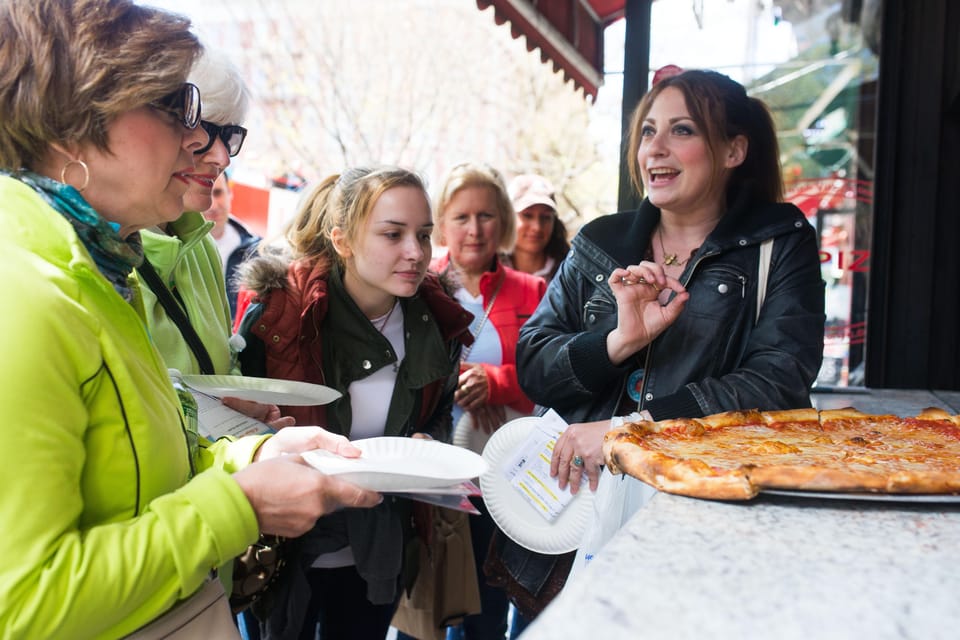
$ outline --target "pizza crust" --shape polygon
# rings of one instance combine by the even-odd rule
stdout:
[[[819,413],[816,409],[810,408],[801,409],[768,411],[760,412],[763,421],[768,425],[773,424],[797,422],[815,422],[819,424]]]
[[[629,439],[614,440],[604,442],[604,453],[611,471],[619,474],[621,469],[630,469],[629,474],[662,491],[715,499],[745,500],[754,497],[760,489],[750,483],[748,476],[740,469],[723,473],[716,473],[698,460],[683,461],[655,452],[647,451],[631,444]]]
[[[940,408],[932,407],[928,407],[918,414],[917,418],[929,420],[940,420],[950,422],[956,426],[960,426],[960,415],[952,415]]]

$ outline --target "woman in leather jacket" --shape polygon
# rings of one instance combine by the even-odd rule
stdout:
[[[571,424],[556,444],[551,467],[561,484],[576,492],[585,473],[595,491],[602,463],[601,442],[615,415],[652,420],[702,416],[733,409],[785,409],[810,406],[809,391],[821,364],[824,327],[824,299],[815,232],[797,207],[782,202],[783,191],[774,126],[766,107],[730,78],[712,71],[687,71],[661,80],[646,94],[631,118],[628,165],[634,186],[647,195],[638,210],[603,217],[586,225],[574,240],[572,249],[531,320],[521,330],[517,353],[520,385],[537,404],[555,409]],[[773,240],[765,289],[760,293],[761,245]]]

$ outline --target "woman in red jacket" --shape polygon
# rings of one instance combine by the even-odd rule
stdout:
[[[448,247],[448,254],[432,263],[432,270],[455,277],[460,283],[455,297],[475,318],[471,328],[476,343],[462,354],[458,387],[454,397],[454,424],[469,425],[478,432],[491,433],[505,421],[508,408],[523,414],[531,414],[534,405],[519,388],[516,365],[516,346],[520,328],[537,306],[546,289],[544,279],[503,266],[498,259],[498,252],[510,252],[515,239],[515,215],[502,177],[498,171],[485,165],[467,163],[454,167],[446,179],[435,206],[437,222],[434,232],[435,243]],[[481,614],[466,617],[463,627],[466,638],[503,637],[506,630],[507,598],[503,591],[485,584],[481,578]],[[495,525],[481,504],[482,515],[471,519],[471,531],[478,577],[483,575],[482,567]],[[455,434],[454,443],[467,439]],[[460,420],[466,412],[473,419]]]

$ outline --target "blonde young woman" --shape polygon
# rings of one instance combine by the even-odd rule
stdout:
[[[324,384],[340,391],[343,397],[327,406],[283,408],[301,423],[319,424],[352,440],[386,435],[449,439],[460,348],[472,341],[468,329],[471,318],[442,288],[438,279],[427,272],[432,250],[430,239],[434,224],[427,195],[419,176],[402,168],[355,168],[326,179],[307,197],[287,231],[288,255],[262,254],[241,267],[243,286],[255,294],[240,326],[248,346],[240,353],[243,370],[249,374]],[[350,510],[320,519],[313,531],[296,542],[301,554],[262,630],[265,638],[341,638],[383,640],[404,584],[408,584],[416,568],[405,563],[405,545],[417,543],[411,525],[411,503],[395,498],[370,511]]]
[[[342,506],[373,506],[381,497],[318,473],[290,454],[320,446],[359,456],[347,442],[317,428],[292,428],[272,439],[253,438],[207,446],[196,437],[147,330],[128,278],[142,257],[138,231],[179,218],[195,153],[209,139],[199,126],[201,99],[197,88],[184,82],[200,46],[184,18],[122,0],[7,0],[0,4],[0,114],[0,280],[16,311],[0,314],[0,399],[5,407],[0,454],[0,528],[12,551],[0,569],[0,627],[5,638],[121,638],[154,621],[179,603],[220,583],[210,579],[211,568],[225,564],[265,532],[288,536],[305,532],[317,518]],[[224,603],[220,622],[236,629]]]

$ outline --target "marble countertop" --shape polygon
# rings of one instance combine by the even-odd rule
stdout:
[[[939,407],[956,414],[960,414],[960,391],[937,391],[890,389],[873,389],[855,388],[847,389],[837,388],[827,392],[821,392],[815,389],[811,396],[814,406],[819,409],[829,409],[853,407],[867,413],[889,413],[902,416],[913,416],[928,407]]]
[[[852,502],[801,498],[764,497],[747,503],[712,502],[660,493],[642,508],[522,635],[523,640],[570,638],[776,638],[780,640],[795,638],[956,638],[960,632],[960,504],[943,505]]]
[[[879,502],[763,496],[748,502],[715,502],[659,493],[629,520],[586,569],[573,577],[558,597],[522,635],[522,640],[650,638],[739,638],[816,639],[960,638],[960,503]],[[814,403],[821,408],[853,406],[868,412],[913,415],[926,406],[939,406],[960,414],[960,393],[873,391],[848,394],[818,394]]]

